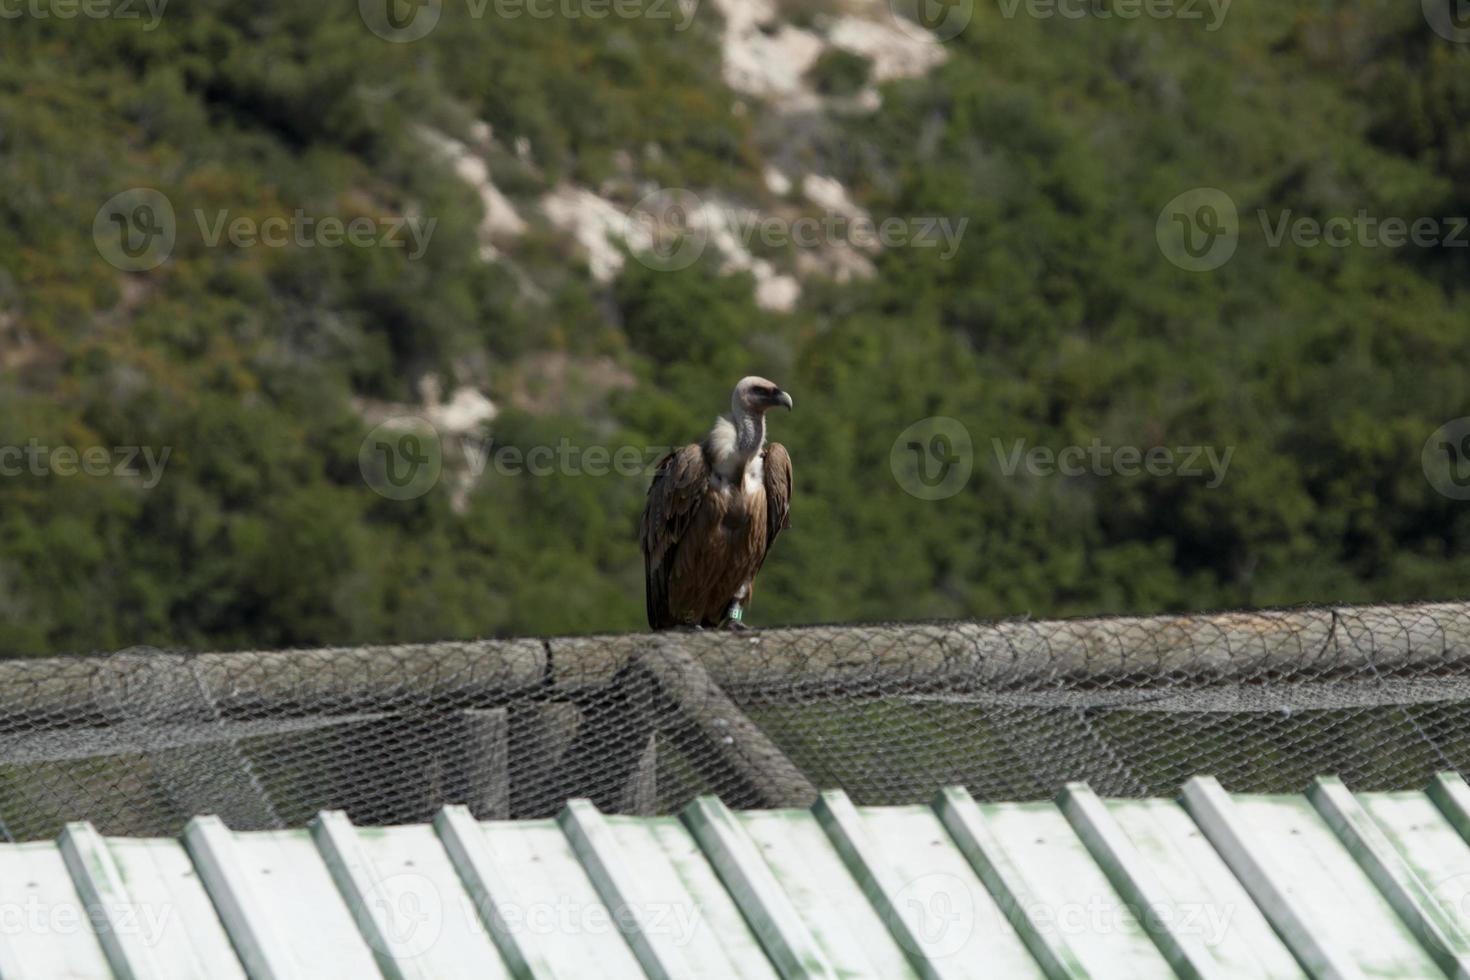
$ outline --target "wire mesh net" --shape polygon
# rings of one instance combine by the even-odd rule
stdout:
[[[321,809],[343,809],[357,824],[419,823],[447,803],[463,803],[482,819],[550,817],[571,797],[588,797],[607,812],[665,813],[709,793],[738,808],[809,805],[819,789],[842,788],[859,804],[919,804],[947,785],[963,785],[983,801],[1048,798],[1069,781],[1085,781],[1107,796],[1171,796],[1194,774],[1213,774],[1232,792],[1301,792],[1316,774],[1337,773],[1355,790],[1418,789],[1437,771],[1470,769],[1470,603],[1145,618],[818,627],[726,633],[697,632],[229,654],[181,654],[139,648],[105,657],[0,662],[0,834],[11,841],[52,837],[67,820],[89,820],[108,835],[175,835],[193,814],[216,813],[238,830],[302,825]]]

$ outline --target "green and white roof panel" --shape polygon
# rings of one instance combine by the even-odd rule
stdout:
[[[1305,796],[1230,795],[1209,777],[1191,781],[1180,800],[1104,800],[1077,784],[1051,803],[980,804],[961,789],[946,790],[931,806],[859,807],[841,793],[825,793],[812,809],[735,812],[702,798],[677,817],[615,817],[573,800],[555,820],[479,822],[460,806],[442,809],[432,825],[357,828],[340,812],[325,812],[303,831],[233,832],[212,816],[197,817],[180,840],[103,838],[87,824],[71,824],[57,841],[0,845],[0,980],[78,978],[574,978],[1123,978],[1470,977],[1470,788],[1458,775],[1444,775],[1426,792],[1354,793],[1325,777]]]

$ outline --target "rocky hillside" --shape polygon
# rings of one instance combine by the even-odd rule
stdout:
[[[1125,611],[1460,595],[1470,586],[1470,512],[1456,491],[1453,420],[1470,413],[1461,365],[1467,349],[1470,182],[1470,34],[1413,6],[1381,1],[1163,5],[982,0],[901,9],[878,0],[386,0],[318,7],[285,2],[105,3],[75,17],[42,0],[0,32],[0,655],[152,645],[203,648],[637,628],[643,615],[635,524],[656,449],[697,438],[743,373],[769,374],[794,393],[798,410],[773,422],[796,462],[796,523],[762,578],[753,623]]]

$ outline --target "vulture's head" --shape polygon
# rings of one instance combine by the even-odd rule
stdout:
[[[736,385],[732,394],[732,408],[735,412],[760,415],[772,407],[780,406],[790,410],[793,406],[792,397],[774,383],[758,376],[749,376],[744,378]]]

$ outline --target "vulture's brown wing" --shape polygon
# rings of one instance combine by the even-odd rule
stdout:
[[[704,500],[708,477],[708,469],[700,445],[692,444],[664,456],[658,463],[648,494],[641,527],[641,543],[645,561],[646,607],[650,627],[656,629],[678,625],[669,607],[670,580],[678,545]]]
[[[764,482],[767,504],[767,531],[766,550],[767,554],[780,532],[790,526],[790,506],[792,491],[792,470],[790,458],[783,445],[778,443],[769,443],[765,449]]]

